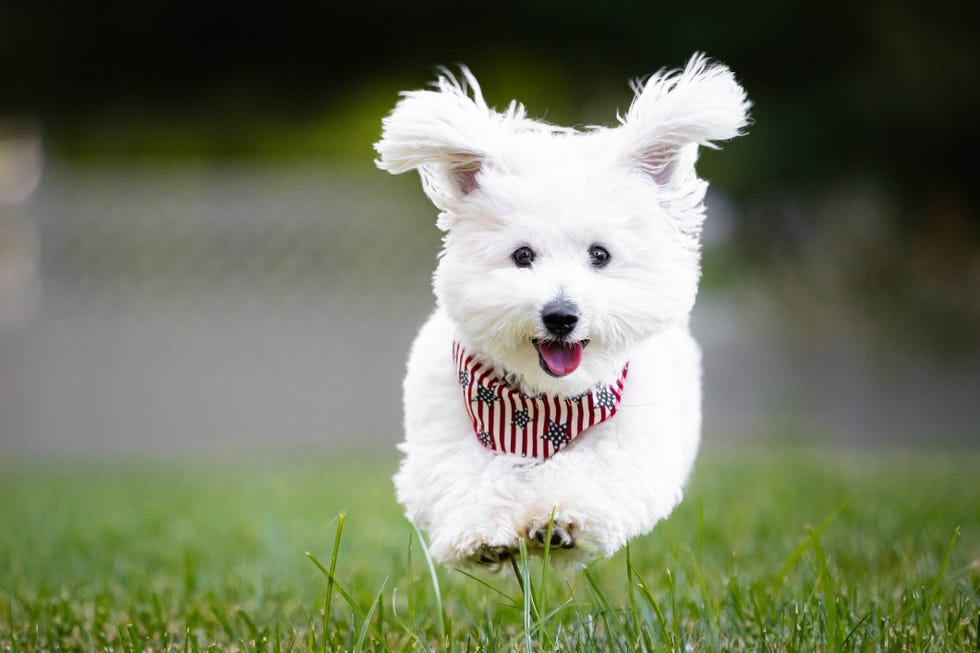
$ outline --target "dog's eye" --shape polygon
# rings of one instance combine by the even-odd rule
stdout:
[[[606,265],[610,259],[610,254],[606,249],[598,245],[593,245],[589,250],[590,261],[593,266],[598,268]]]
[[[525,246],[519,248],[512,253],[511,257],[517,267],[522,268],[526,268],[530,267],[535,257],[534,251]]]

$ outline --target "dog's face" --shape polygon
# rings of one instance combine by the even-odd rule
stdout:
[[[513,103],[503,115],[485,106],[475,81],[463,70],[474,89],[473,99],[449,76],[438,80],[438,91],[409,92],[386,121],[378,165],[393,172],[419,168],[426,192],[441,210],[439,224],[447,233],[434,284],[437,298],[456,325],[462,342],[528,392],[575,394],[619,374],[632,344],[667,326],[685,322],[694,302],[699,274],[698,242],[706,184],[693,174],[697,145],[736,135],[745,123],[748,103],[728,70],[695,58],[681,74],[655,76],[639,94],[619,127],[581,132],[557,128],[526,119],[522,107]]]
[[[657,204],[657,189],[647,176],[630,172],[607,153],[616,147],[607,131],[588,134],[524,135],[536,144],[480,170],[477,188],[460,200],[434,280],[437,297],[458,327],[465,342],[531,390],[579,392],[620,372],[629,346],[664,325],[684,320],[693,304],[698,274],[697,250],[675,234],[664,211]]]

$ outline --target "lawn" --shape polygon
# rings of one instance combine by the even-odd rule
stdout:
[[[595,562],[586,572],[545,568],[536,557],[494,573],[436,568],[434,581],[422,546],[394,502],[390,480],[395,458],[320,453],[297,457],[235,457],[224,460],[9,461],[0,463],[0,643],[2,651],[395,650],[904,650],[977,651],[980,600],[980,451],[814,449],[782,445],[772,448],[707,448],[700,459],[684,502],[669,520],[616,556]]]

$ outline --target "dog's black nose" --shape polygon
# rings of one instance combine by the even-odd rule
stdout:
[[[578,320],[578,309],[574,304],[566,300],[556,300],[546,305],[542,311],[542,320],[549,333],[557,337],[562,337],[567,335],[572,332],[576,325]]]

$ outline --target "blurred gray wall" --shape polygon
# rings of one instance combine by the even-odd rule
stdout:
[[[21,270],[0,298],[0,333],[0,455],[58,453],[185,453],[359,446],[389,450],[400,437],[400,383],[411,338],[432,307],[429,279],[440,237],[414,175],[401,178],[313,166],[231,163],[217,166],[48,166],[38,188],[26,199],[0,206],[0,267]],[[702,292],[692,323],[705,352],[705,442],[785,438],[854,442],[980,442],[980,366],[975,356],[942,361],[910,351],[881,352],[856,315],[822,316],[819,328],[802,329],[785,315],[763,285],[736,278],[723,287]],[[738,211],[719,192],[709,198],[708,245],[721,249]]]

